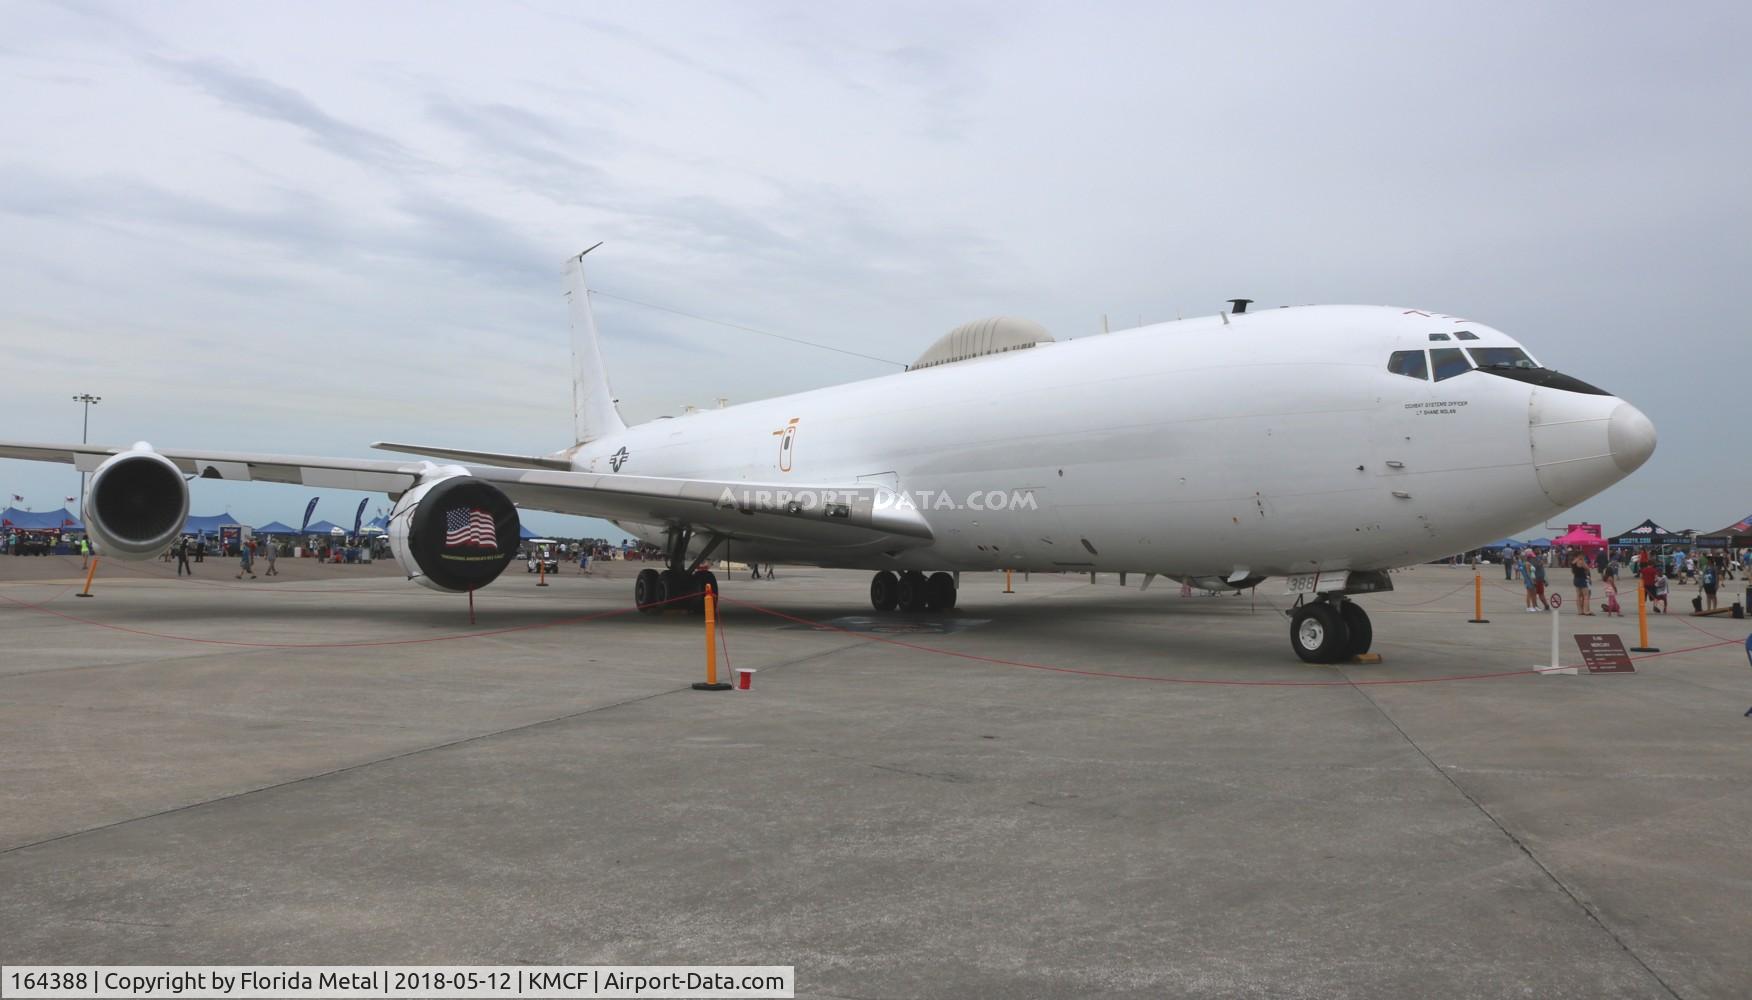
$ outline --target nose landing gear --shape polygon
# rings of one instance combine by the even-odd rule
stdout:
[[[1339,595],[1317,597],[1313,601],[1296,606],[1289,612],[1291,644],[1298,657],[1305,662],[1327,664],[1340,662],[1368,652],[1372,642],[1372,626],[1368,617],[1361,607]]]

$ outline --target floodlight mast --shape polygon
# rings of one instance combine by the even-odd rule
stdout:
[[[81,440],[82,444],[88,443],[89,413],[90,406],[101,402],[101,397],[88,393],[84,393],[72,397],[73,401],[83,403],[82,435]],[[81,476],[79,502],[79,518],[84,519],[83,506],[87,474],[82,471]]]

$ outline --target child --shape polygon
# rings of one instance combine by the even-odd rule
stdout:
[[[1602,603],[1602,610],[1609,616],[1623,616],[1617,597],[1616,576],[1606,575],[1603,580],[1605,594]]]
[[[1654,609],[1657,613],[1667,613],[1668,589],[1668,581],[1666,576],[1658,574],[1655,582]]]

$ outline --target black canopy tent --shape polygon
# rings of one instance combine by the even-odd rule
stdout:
[[[1627,531],[1608,539],[1608,545],[1615,546],[1657,547],[1689,544],[1687,535],[1667,531],[1650,519],[1646,519],[1638,525]]]
[[[1696,539],[1699,547],[1710,548],[1735,548],[1752,547],[1752,514],[1719,530],[1700,534]]]

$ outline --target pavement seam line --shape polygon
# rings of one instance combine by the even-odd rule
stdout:
[[[153,812],[0,849],[0,858],[21,851],[161,817],[339,775],[419,755],[577,719],[586,716],[692,690],[689,684],[550,718],[409,750],[308,775]],[[854,644],[848,643],[762,668],[769,670],[795,665],[848,649]]]
[[[1352,689],[1362,696],[1381,717],[1446,781],[1483,816],[1600,930],[1606,934],[1626,955],[1649,975],[1673,1000],[1683,1000],[1682,996],[1657,972],[1586,903],[1520,839],[1425,751],[1366,690],[1353,684]]]

